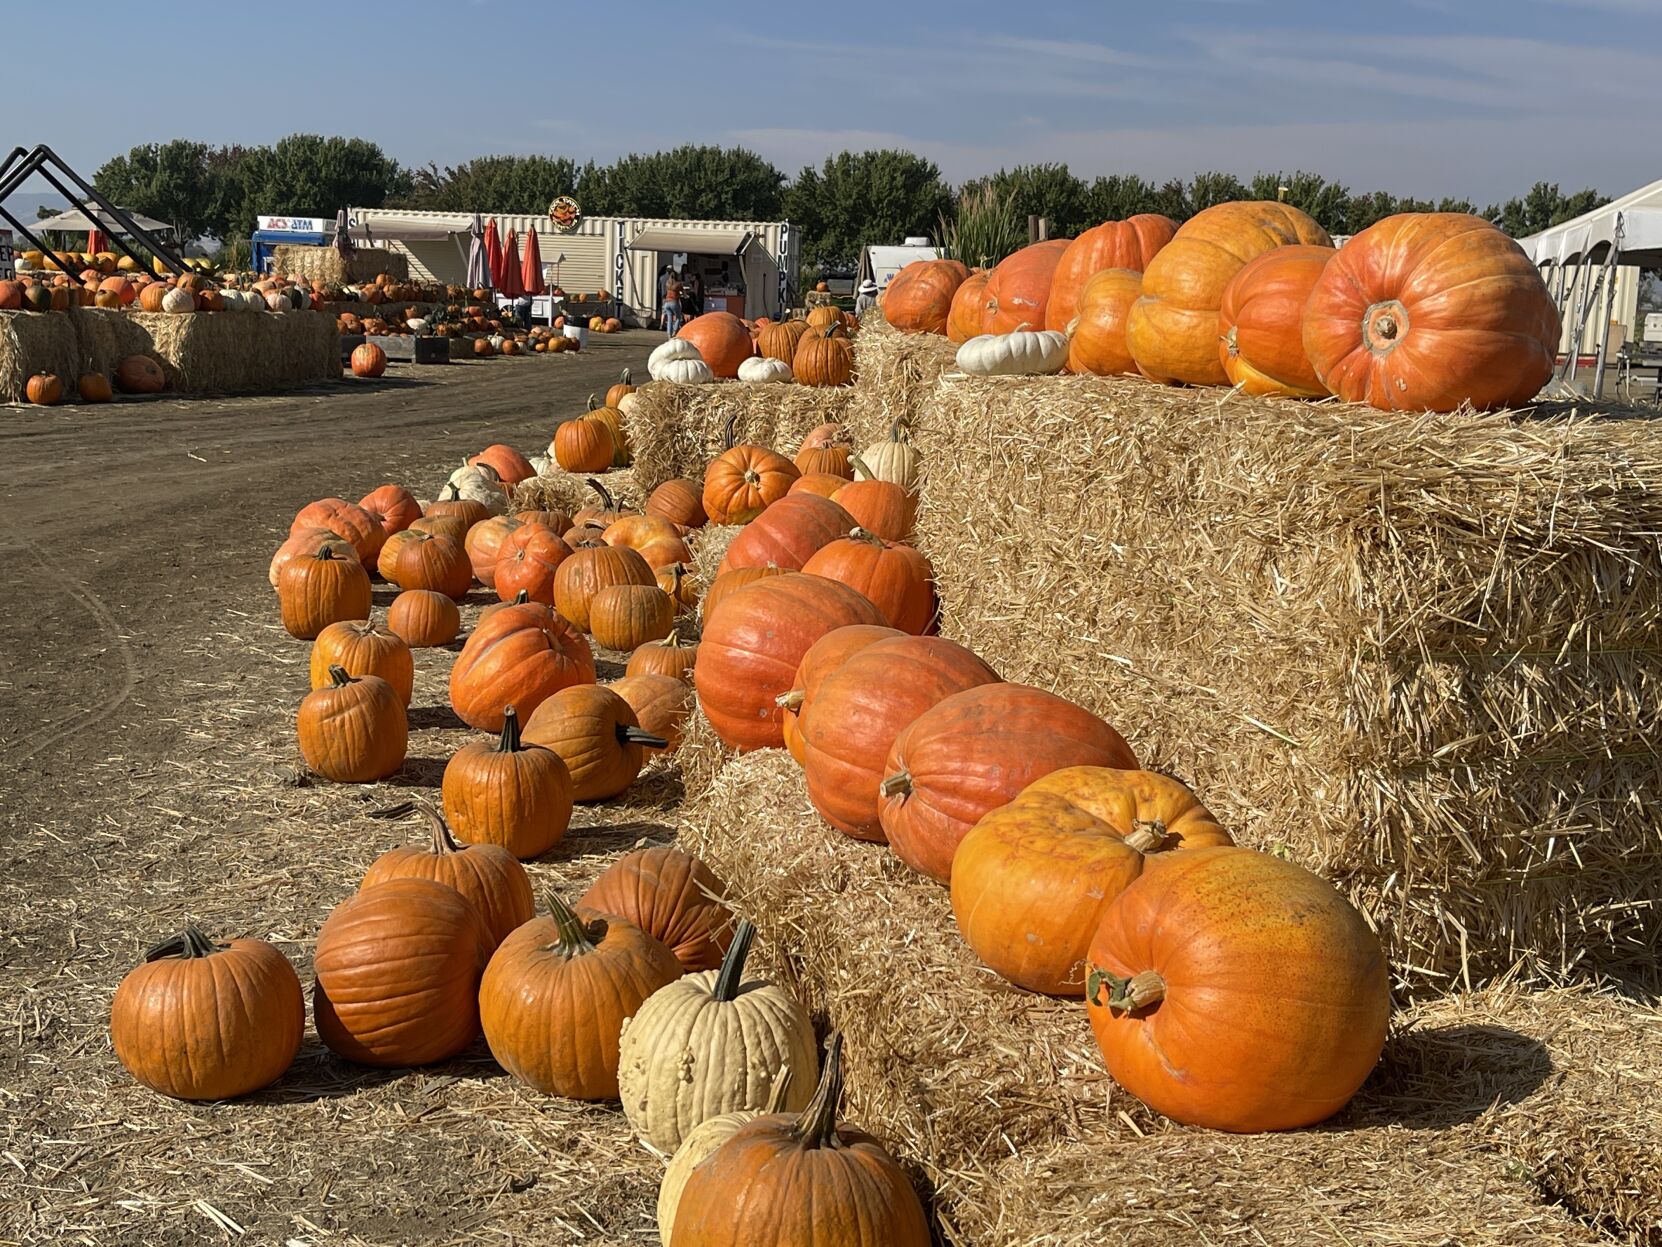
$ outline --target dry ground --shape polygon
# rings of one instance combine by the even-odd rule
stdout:
[[[419,835],[417,824],[374,821],[365,812],[438,781],[445,758],[468,735],[448,709],[444,651],[419,656],[409,762],[391,782],[370,787],[310,786],[300,774],[291,716],[307,686],[307,646],[282,632],[265,578],[267,561],[299,504],[331,493],[353,499],[389,479],[429,496],[462,455],[503,440],[531,454],[547,444],[556,416],[576,412],[626,364],[639,369],[656,336],[640,333],[596,343],[583,356],[471,362],[437,370],[398,366],[381,383],[351,382],[279,398],[124,403],[102,409],[0,410],[0,777],[0,1201],[0,1243],[176,1244],[651,1243],[658,1162],[635,1145],[618,1111],[526,1094],[479,1049],[448,1065],[415,1072],[366,1072],[343,1065],[309,1036],[291,1073],[266,1093],[226,1106],[179,1105],[137,1086],[114,1061],[106,1031],[109,996],[142,949],[190,919],[221,935],[255,935],[277,943],[308,982],[312,943],[324,917],[380,851]],[[662,771],[638,784],[633,805],[590,809],[533,876],[576,891],[639,838],[666,838],[679,783]]]

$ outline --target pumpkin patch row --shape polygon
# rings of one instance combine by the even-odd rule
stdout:
[[[1042,242],[1017,251],[988,272],[971,273],[954,260],[916,261],[897,274],[881,298],[885,319],[902,332],[943,334],[960,345],[956,365],[965,373],[983,375],[1093,374],[1142,376],[1166,384],[1236,387],[1252,395],[1304,398],[1338,397],[1388,410],[1486,409],[1528,403],[1549,379],[1559,343],[1559,315],[1536,268],[1516,243],[1483,218],[1457,213],[1408,213],[1386,218],[1335,248],[1327,233],[1302,211],[1281,202],[1230,202],[1204,210],[1181,225],[1152,214],[1106,222],[1073,239]]]
[[[693,318],[673,337],[654,350],[647,365],[651,379],[676,384],[706,384],[720,379],[755,383],[791,383],[819,387],[837,387],[853,383],[852,334],[858,330],[858,320],[830,306],[814,309],[805,320],[775,321],[764,318],[749,323],[727,312],[712,312]]]

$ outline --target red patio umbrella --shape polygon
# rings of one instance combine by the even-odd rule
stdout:
[[[503,296],[517,299],[526,293],[521,274],[521,263],[516,232],[510,227],[507,237],[502,266],[502,277],[498,284],[498,291]]]
[[[89,231],[86,247],[86,252],[95,254],[109,250],[110,245],[103,231],[96,226]]]
[[[533,227],[527,235],[521,278],[525,293],[535,296],[546,294],[547,290],[543,275],[539,239],[536,231]]]
[[[504,253],[496,221],[493,217],[487,224],[485,230],[484,241],[490,284],[500,290],[501,286],[501,275]]]

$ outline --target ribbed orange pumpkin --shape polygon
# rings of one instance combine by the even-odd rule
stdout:
[[[386,536],[402,531],[422,515],[419,503],[407,489],[397,484],[383,484],[364,496],[357,504],[365,513],[378,522]]]
[[[555,605],[561,615],[582,632],[590,631],[592,603],[602,589],[617,585],[631,584],[656,587],[656,581],[652,569],[638,553],[628,547],[581,547],[558,565],[553,582]]]
[[[607,686],[631,707],[643,731],[666,741],[663,747],[643,745],[648,754],[675,752],[681,740],[685,721],[693,708],[693,692],[689,683],[666,675],[640,674],[626,675]]]
[[[706,313],[689,320],[678,332],[677,337],[689,341],[696,347],[714,375],[719,378],[736,379],[740,363],[755,353],[755,344],[741,319],[724,311]]]
[[[509,516],[499,514],[473,526],[467,532],[463,543],[475,580],[488,588],[494,586],[497,560],[504,541],[521,525],[519,521]]]
[[[932,569],[927,559],[913,547],[888,542],[856,526],[848,536],[832,540],[813,553],[800,570],[835,580],[859,591],[878,608],[896,629],[914,635],[923,635],[935,623],[936,603]]]
[[[442,782],[444,812],[456,835],[470,844],[498,844],[519,859],[537,858],[557,844],[567,830],[574,807],[570,775],[561,757],[542,746],[522,744],[516,708],[504,708],[504,725],[498,742],[475,742],[462,747],[447,763]]]
[[[717,607],[728,595],[759,580],[776,576],[796,574],[787,569],[773,566],[758,568],[741,568],[717,575],[702,598],[701,604],[703,621],[707,626]]]
[[[553,693],[576,684],[594,682],[596,674],[593,655],[586,638],[545,604],[530,603],[504,606],[479,622],[468,638],[450,673],[450,696],[453,709],[470,727],[499,732],[503,727],[505,707],[515,705],[523,717]]]
[[[559,467],[568,472],[578,473],[603,472],[612,466],[615,448],[610,431],[603,423],[579,417],[562,422],[556,429],[553,445],[554,458]]]
[[[297,738],[303,758],[311,770],[337,783],[373,782],[391,775],[403,765],[407,747],[407,718],[404,706],[390,684],[374,675],[351,677],[339,664],[328,669],[329,683],[310,692],[302,701],[297,716]]]
[[[519,451],[507,445],[498,443],[490,446],[467,460],[470,465],[484,465],[493,469],[504,485],[510,488],[536,475],[535,469]]]
[[[155,359],[146,354],[135,354],[124,357],[117,363],[114,375],[117,388],[124,393],[137,394],[160,393],[166,385],[165,373]]]
[[[444,593],[458,601],[466,597],[472,583],[472,570],[465,549],[450,537],[406,529],[412,533],[411,538],[401,544],[394,566],[393,580],[403,589],[429,589]]]
[[[446,519],[455,521],[463,526],[463,535],[456,538],[459,545],[464,539],[466,530],[490,517],[491,512],[484,503],[475,499],[462,497],[457,487],[447,483],[440,491],[438,497],[428,504],[424,512],[423,519]]]
[[[291,635],[301,639],[313,639],[330,624],[343,620],[369,619],[373,591],[368,576],[356,558],[342,558],[340,545],[324,541],[312,552],[299,555],[281,569],[277,588],[284,627]]]
[[[955,692],[998,681],[998,675],[967,648],[939,638],[909,636],[875,643],[860,650],[820,681],[812,700],[804,706],[799,722],[809,797],[818,812],[835,827],[859,839],[883,841],[878,809],[884,764],[896,737],[922,713]]]
[[[574,553],[563,539],[550,530],[537,525],[523,525],[508,536],[498,548],[498,558],[492,570],[494,588],[502,602],[511,601],[523,590],[532,601],[553,605],[555,577],[561,564]]]
[[[786,748],[799,763],[804,759],[800,731],[800,715],[814,696],[821,681],[855,654],[875,643],[908,635],[887,625],[856,624],[838,628],[824,635],[808,648],[798,665],[790,688],[775,700],[781,711],[782,734]]]
[[[484,922],[487,945],[493,950],[507,934],[532,917],[534,907],[529,878],[516,857],[501,845],[489,842],[458,845],[439,811],[423,801],[415,807],[429,821],[430,841],[418,847],[399,847],[381,854],[370,866],[360,882],[360,891],[400,878],[429,879],[452,887],[474,905]]]
[[[912,537],[918,497],[894,482],[867,478],[844,485],[832,497],[855,521],[858,526],[887,541],[906,542]]]
[[[760,329],[755,340],[758,353],[766,357],[779,360],[788,364],[792,362],[801,339],[809,327],[805,320],[792,320],[783,322],[772,323]]]
[[[645,504],[645,513],[663,518],[683,528],[697,528],[703,526],[707,519],[702,500],[702,489],[697,483],[685,478],[671,478],[655,488]]]
[[[1053,275],[1050,298],[1046,309],[1045,328],[1064,331],[1080,310],[1082,293],[1089,282],[1103,270],[1118,269],[1142,272],[1154,257],[1174,236],[1177,226],[1170,218],[1156,214],[1139,214],[1122,221],[1109,221],[1083,232],[1067,246]]]
[[[316,690],[331,683],[330,669],[337,664],[353,676],[374,675],[386,680],[405,707],[409,705],[413,690],[414,664],[409,645],[398,634],[369,620],[351,620],[332,623],[322,630],[314,640],[309,663],[311,687]]]
[[[353,349],[350,360],[350,367],[354,376],[365,378],[378,378],[384,374],[388,363],[386,354],[380,346],[371,342],[365,342]]]
[[[820,577],[788,572],[780,575],[768,575],[722,599],[717,609],[706,608],[696,685],[700,705],[722,742],[740,751],[783,746],[782,712],[776,699],[791,688],[797,667],[810,646],[827,632],[851,624],[885,624],[881,612],[858,592]]]
[[[417,589],[400,592],[387,610],[387,626],[413,648],[447,646],[459,635],[461,623],[459,610],[454,600],[447,595],[430,590]]]
[[[525,724],[523,733],[525,741],[545,746],[560,755],[570,772],[574,799],[579,802],[604,801],[625,792],[645,764],[644,746],[665,747],[666,741],[642,730],[629,703],[608,688],[590,683],[564,688],[541,702]]]
[[[375,566],[377,556],[385,539],[385,533],[378,521],[361,507],[338,498],[326,498],[311,503],[300,509],[291,522],[290,534],[306,529],[321,527],[330,529],[351,541],[366,568]]]
[[[883,296],[883,315],[889,324],[900,332],[945,334],[954,297],[959,287],[969,276],[968,270],[957,260],[919,261],[907,264],[891,280]]]
[[[811,493],[787,494],[749,524],[729,546],[717,573],[744,567],[777,566],[798,571],[822,547],[847,535],[856,525],[852,516],[835,502]]]
[[[669,595],[656,585],[616,584],[600,589],[591,600],[589,610],[590,631],[596,644],[612,651],[630,652],[647,643],[668,636],[673,625],[674,604]]]
[[[316,553],[325,543],[334,546],[334,554],[343,559],[355,561],[357,557],[356,550],[349,541],[330,530],[322,528],[308,528],[292,534],[278,547],[268,568],[268,580],[274,590],[278,587],[283,569],[296,558]]]
[[[702,497],[703,508],[710,522],[719,525],[745,524],[755,519],[769,506],[784,497],[800,473],[794,464],[783,456],[760,446],[740,444],[725,451],[710,463],[706,471]]]
[[[1241,201],[1214,205],[1188,220],[1145,269],[1143,293],[1126,318],[1126,341],[1140,370],[1155,380],[1201,385],[1227,385],[1229,380],[1219,357],[1217,319],[1225,287],[1247,262],[1278,246],[1298,244],[1329,246],[1332,240],[1314,220],[1292,205],[1271,201]]]
[[[1131,308],[1142,295],[1143,273],[1128,269],[1108,269],[1096,274],[1088,281],[1078,297],[1078,308],[1069,342],[1067,369],[1070,373],[1098,375],[1136,374],[1138,369],[1126,341],[1125,324]]]
[[[1031,245],[1012,254],[994,267],[983,292],[983,314],[978,333],[1011,333],[1023,325],[1035,330],[1044,328],[1054,274],[1070,244],[1069,240],[1051,240]]]
[[[1462,214],[1402,214],[1384,219],[1350,240],[1334,257],[1313,290],[1305,310],[1304,347],[1322,383],[1341,398],[1390,410],[1452,410],[1466,402],[1481,410],[1529,403],[1551,377],[1560,335],[1559,315],[1536,268],[1516,243],[1486,221]]]
[[[793,461],[802,475],[828,474],[848,480],[854,479],[851,461],[852,449],[845,445],[823,447],[804,447],[799,450]]]
[[[54,374],[38,373],[29,377],[25,386],[25,398],[29,403],[37,405],[57,405],[62,401],[64,390],[62,379]]]
[[[797,383],[804,386],[833,387],[851,384],[853,372],[853,352],[848,338],[839,334],[834,326],[823,329],[813,329],[802,338],[792,363],[792,370]]]
[[[1085,993],[1087,951],[1109,905],[1155,856],[1230,844],[1232,839],[1190,791],[1176,780],[1149,771],[1069,766],[1030,783],[1015,800],[986,814],[960,841],[951,866],[952,907],[961,935],[984,963],[1008,981],[1032,991],[1078,998]]]
[[[699,859],[668,845],[637,849],[616,860],[594,882],[577,905],[619,918],[644,930],[668,946],[688,973],[716,969],[721,963],[733,937],[734,919],[723,903],[725,889],[720,879]]]
[[[688,564],[683,562],[655,568],[655,583],[671,597],[678,613],[696,610],[700,602],[701,583]]]
[[[671,631],[666,638],[643,643],[632,652],[626,666],[626,675],[656,674],[691,682],[699,647],[697,641],[683,641],[677,631]]]
[[[1328,247],[1286,246],[1262,254],[1243,267],[1224,290],[1218,322],[1220,359],[1231,383],[1249,395],[1323,398],[1328,392],[1307,357],[1303,343],[1304,309],[1310,294],[1335,251]]]
[[[1212,1129],[1253,1133],[1313,1126],[1341,1109],[1376,1066],[1385,1042],[1391,1009],[1388,968],[1377,936],[1331,884],[1295,864],[1243,848],[1216,847],[1168,857],[1123,890],[1109,907],[1090,944],[1086,997],[1092,1028],[1114,1081],[1172,1120]]]
[[[906,864],[942,883],[950,882],[952,861],[961,840],[986,814],[1009,803],[1034,781],[1051,772],[1073,766],[1136,769],[1136,758],[1120,734],[1095,715],[1051,693],[1024,685],[999,683],[980,686],[948,697],[925,712],[898,735],[884,763],[879,818],[890,845]]]

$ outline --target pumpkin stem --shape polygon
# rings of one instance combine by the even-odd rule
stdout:
[[[1119,976],[1093,966],[1087,974],[1086,997],[1090,1004],[1131,1012],[1157,1004],[1165,998],[1166,982],[1158,972],[1150,970],[1127,976]],[[1105,984],[1109,990],[1106,1000],[1098,999]]]
[[[842,1091],[843,1078],[841,1064],[842,1037],[840,1031],[833,1033],[829,1040],[825,1061],[815,1095],[794,1124],[792,1132],[808,1148],[836,1147],[839,1143],[836,1122]]]
[[[626,385],[632,384],[632,371],[627,367],[622,369],[619,375],[619,383]]]
[[[588,477],[585,481],[586,485],[598,494],[606,511],[613,511],[617,509],[614,497],[605,486],[593,477]]]
[[[859,454],[850,454],[850,466],[854,469],[857,479],[876,480],[875,475],[872,470]]]
[[[199,928],[193,924],[187,924],[182,932],[149,948],[143,956],[146,963],[170,957],[189,959],[208,956],[216,952],[225,950],[228,946],[217,944]]]
[[[723,444],[724,450],[731,450],[734,446],[735,429],[738,414],[735,410],[728,418],[724,426],[724,440]]]
[[[738,924],[732,943],[723,960],[713,991],[713,1000],[720,1002],[730,1002],[737,997],[741,984],[744,967],[755,932],[754,926],[747,918]]]
[[[588,396],[587,403],[587,410],[591,412],[597,409],[600,405],[596,394],[592,393]]]
[[[880,785],[880,792],[883,797],[890,797],[898,795],[910,796],[913,791],[913,781],[909,771],[903,771],[885,778]]]
[[[889,433],[889,441],[899,443],[904,443],[910,441],[907,435],[908,421],[903,418],[897,418],[891,425]]]
[[[528,589],[522,588],[516,594],[511,603],[513,605],[519,605],[528,604],[530,600]]]
[[[668,741],[639,727],[619,723],[616,727],[616,735],[620,744],[636,744],[661,749],[668,747]]]
[[[1132,831],[1123,838],[1123,842],[1129,847],[1146,854],[1162,846],[1168,834],[1166,825],[1161,820],[1134,820]]]
[[[805,691],[801,689],[793,689],[785,693],[778,695],[774,703],[783,709],[795,712],[799,711],[805,699]]]
[[[779,1114],[783,1112],[793,1078],[792,1069],[787,1065],[781,1067],[774,1079],[767,1104],[767,1113],[772,1114]]]
[[[320,560],[338,560],[340,556],[336,553],[332,544],[326,541],[320,545],[316,553],[315,557]]]
[[[507,754],[515,753],[523,750],[520,733],[520,728],[516,709],[512,704],[504,707],[504,722],[498,746],[497,752]]]
[[[875,547],[881,547],[885,544],[881,538],[874,533],[861,527],[856,526],[848,533],[851,539],[863,541]]]
[[[331,687],[340,688],[356,681],[349,674],[345,668],[339,664],[331,664],[328,668],[328,672],[331,682]]]
[[[415,809],[428,819],[432,837],[432,852],[436,857],[461,852],[461,846],[455,841],[441,812],[429,802],[419,800],[413,803]]]
[[[595,951],[597,945],[588,928],[565,901],[556,893],[551,890],[546,894],[546,901],[559,931],[559,940],[553,949],[567,959]]]

